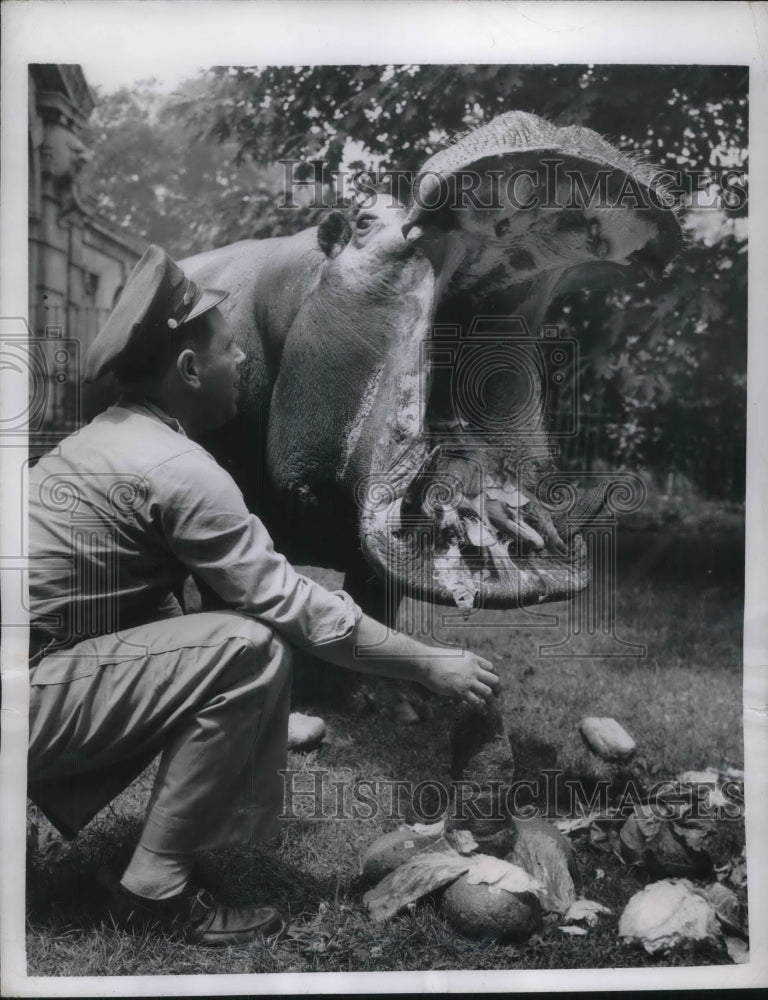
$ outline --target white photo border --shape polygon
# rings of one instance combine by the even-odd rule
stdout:
[[[464,63],[615,63],[748,65],[750,69],[750,152],[752,177],[763,178],[768,164],[768,8],[765,3],[694,2],[690,3],[599,2],[557,3],[325,0],[165,0],[7,0],[3,4],[2,67],[2,142],[0,336],[6,335],[14,318],[27,315],[27,67],[29,63],[93,63],[96,58],[135,67],[135,79],[151,77],[171,55],[181,69],[221,64]],[[26,629],[2,629],[3,700],[0,770],[0,913],[3,996],[303,994],[307,993],[560,991],[768,986],[768,951],[755,948],[749,965],[687,968],[453,972],[53,978],[27,977],[24,944],[24,821],[26,777]],[[768,192],[753,183],[750,193],[747,543],[744,661],[744,723],[750,923],[753,944],[768,941],[768,729],[766,722],[768,659],[767,500],[768,452],[764,444],[768,419],[768,280]],[[19,614],[17,577],[25,527],[20,471],[24,448],[0,448],[0,559],[3,608]],[[19,381],[0,370],[2,417],[26,410]]]

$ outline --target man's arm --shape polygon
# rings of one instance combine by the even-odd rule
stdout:
[[[202,450],[165,463],[154,472],[159,492],[166,498],[162,506],[163,526],[170,549],[179,561],[209,585],[229,607],[258,618],[278,630],[296,646],[310,651],[314,656],[358,672],[416,681],[433,692],[477,704],[493,698],[499,684],[492,664],[468,651],[435,649],[396,632],[364,615],[343,592],[332,592],[298,573],[275,548],[263,522],[248,511],[233,479]]]
[[[448,650],[428,646],[401,633],[396,632],[364,614],[350,634],[342,638],[313,647],[311,652],[318,658],[361,673],[417,682],[436,694],[458,698],[471,705],[480,705],[493,699],[499,690],[499,680],[495,668],[489,661],[467,650],[454,649]]]

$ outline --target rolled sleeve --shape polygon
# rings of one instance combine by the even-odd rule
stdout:
[[[283,555],[275,551],[272,539],[260,519],[249,512],[234,481],[204,450],[179,456],[153,471],[153,494],[166,497],[158,502],[156,512],[163,534],[174,557],[217,593],[226,606],[259,619],[278,630],[295,646],[306,648],[331,642],[349,635],[363,614],[347,592],[329,590],[297,572]]]
[[[318,646],[348,636],[354,629],[362,617],[362,610],[345,590],[325,591],[329,597],[340,599],[344,608],[340,610],[336,601],[331,610],[329,606],[327,617],[319,617],[311,641],[311,645]]]

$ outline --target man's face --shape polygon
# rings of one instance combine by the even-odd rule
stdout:
[[[199,415],[202,429],[212,430],[225,423],[235,415],[239,393],[237,384],[239,367],[246,356],[236,342],[228,324],[218,309],[214,308],[204,315],[210,331],[207,346],[196,352],[198,372],[201,384],[200,404],[202,409]]]

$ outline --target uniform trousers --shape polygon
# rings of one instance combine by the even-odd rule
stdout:
[[[223,846],[256,842],[275,835],[282,806],[289,709],[291,646],[263,623],[235,612],[221,611],[175,617],[83,641],[66,650],[48,654],[30,669],[30,740],[28,764],[29,796],[65,836],[73,836],[121,791],[160,753],[160,762],[146,813],[140,844],[157,853],[195,852]]]

